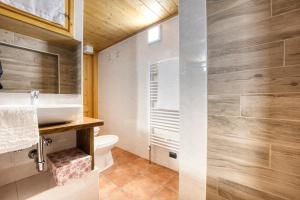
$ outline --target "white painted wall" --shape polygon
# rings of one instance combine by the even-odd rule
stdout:
[[[181,120],[181,128],[180,132],[181,136],[180,178],[180,199],[185,200],[204,200],[206,191],[206,176],[207,154],[207,74],[206,70],[207,64],[206,58],[207,52],[206,21],[206,0],[181,0],[179,8],[180,23],[180,98]]]
[[[162,23],[162,41],[151,45],[147,44],[147,31],[144,31],[104,50],[99,53],[99,75],[100,83],[99,92],[100,96],[99,101],[99,108],[100,118],[104,120],[105,124],[101,129],[101,134],[114,134],[119,136],[120,140],[117,146],[148,159],[148,140],[149,100],[149,65],[168,58],[178,57],[179,51],[179,36],[178,17],[175,17]],[[168,157],[168,151],[156,147],[153,151],[153,160],[156,162],[176,170],[178,169],[178,161]]]

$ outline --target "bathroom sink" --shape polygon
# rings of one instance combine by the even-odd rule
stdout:
[[[69,122],[76,120],[81,116],[82,112],[82,105],[78,104],[65,104],[61,105],[38,105],[37,107],[37,111],[38,121],[39,125],[52,124],[64,123]]]

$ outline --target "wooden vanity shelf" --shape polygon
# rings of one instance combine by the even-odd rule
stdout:
[[[57,133],[59,133],[72,130],[76,130],[77,140],[77,148],[78,148],[82,150],[87,154],[92,156],[92,169],[94,169],[94,127],[98,126],[102,126],[105,122],[102,120],[91,118],[85,117],[81,120],[80,120],[68,123],[56,125],[51,125],[39,127],[39,131],[41,136]]]

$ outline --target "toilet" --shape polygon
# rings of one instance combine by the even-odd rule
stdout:
[[[100,172],[112,166],[114,163],[112,155],[111,150],[113,147],[118,141],[119,140],[118,136],[114,135],[104,135],[100,136],[96,136],[94,139],[95,161],[95,167],[97,167]]]

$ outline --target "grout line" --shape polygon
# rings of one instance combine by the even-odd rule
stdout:
[[[283,40],[283,66],[286,67],[287,67],[286,64],[286,42],[287,41]]]
[[[296,149],[299,149],[299,147],[295,147],[295,143],[293,142],[285,142],[275,141],[271,141],[271,146],[275,146],[273,145],[278,146],[285,148],[284,147]]]
[[[300,92],[275,92],[271,93],[266,92],[262,93],[241,93],[243,94],[237,93],[211,93],[206,96],[240,96],[238,95],[243,96],[268,96],[273,95],[271,96],[286,95],[300,95]]]
[[[239,97],[239,101],[240,113],[240,117],[242,117],[242,96],[240,93]]]
[[[265,42],[260,44],[255,44],[247,46],[235,47],[231,49],[231,51],[234,50],[241,50],[257,47],[271,44],[275,44],[278,43],[278,44],[284,41],[284,39],[277,39],[279,40],[274,40],[269,42]],[[219,52],[220,51],[222,52],[222,49],[220,50],[220,48],[212,48],[214,49],[209,51],[215,51]],[[219,53],[217,56],[208,56],[208,58],[214,58],[214,57],[218,58],[219,57]],[[221,56],[226,55],[231,55],[228,53],[222,53],[221,55]],[[296,36],[295,38],[297,38]],[[240,53],[239,51],[238,53]]]
[[[273,9],[272,8],[273,4],[272,0],[270,0],[270,8],[271,14],[270,12],[272,18],[273,15]]]
[[[241,28],[246,27],[253,26],[255,24],[261,23],[268,20],[270,20],[275,16],[272,16],[272,13],[271,15],[259,20],[260,21],[247,22],[249,23],[241,24],[242,25],[232,27],[232,29],[236,28],[237,29],[239,27],[243,27]],[[224,32],[224,30],[220,31],[222,30],[218,31],[210,31],[210,33],[206,36],[209,36],[219,34],[223,32]],[[215,21],[217,22],[210,23],[209,22],[207,26],[207,30],[209,33],[208,27],[212,25],[213,25],[219,21]],[[211,16],[207,16],[207,20],[209,17],[213,17],[213,15],[209,15]],[[225,31],[231,30],[229,29],[225,29]]]
[[[217,193],[218,197],[220,193],[219,194],[220,186],[220,182],[219,184],[220,180],[219,181],[220,177],[217,177]]]
[[[211,77],[221,75],[232,74],[245,72],[258,71],[260,70],[261,71],[269,70],[274,69],[284,68],[289,67],[293,67],[300,66],[300,64],[295,64],[293,65],[282,66],[270,67],[259,68],[249,69],[241,70],[237,71],[233,71],[220,73],[208,74],[208,78]],[[284,57],[283,59],[285,59]]]
[[[152,195],[150,196],[152,197],[159,193],[161,191],[166,188],[174,192],[178,193],[178,191],[176,191],[168,187],[165,186],[169,183],[169,182],[171,179],[175,177],[175,175],[172,176],[166,180],[167,181],[159,186],[162,187],[158,190]]]
[[[17,199],[20,199],[19,190],[17,186],[17,182],[19,182],[17,181],[15,182],[14,182],[17,196]]]
[[[289,119],[277,118],[272,118],[260,117],[256,117],[242,116],[238,116],[222,115],[218,115],[214,114],[214,115],[209,114],[208,117],[222,117],[241,118],[250,119],[265,120],[281,121],[296,122],[300,122],[300,120]]]
[[[272,161],[271,156],[272,158],[272,144],[269,144],[269,168],[271,169],[272,162],[270,161]]]
[[[282,13],[273,15],[272,17],[275,17],[280,16],[294,12],[300,11],[300,8],[295,8],[297,9],[293,9]]]

